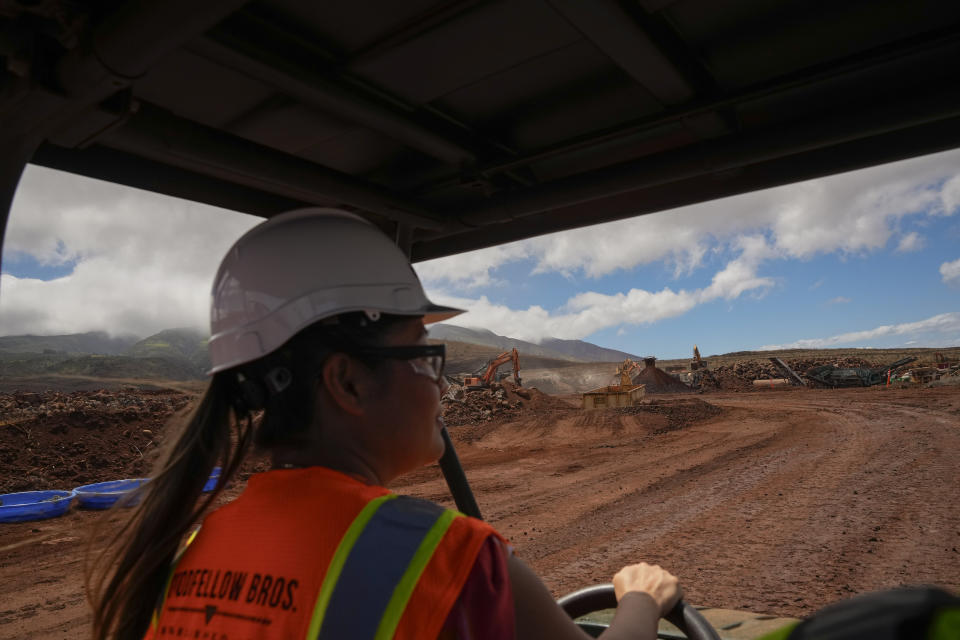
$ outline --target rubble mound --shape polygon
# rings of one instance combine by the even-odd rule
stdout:
[[[755,391],[753,380],[765,380],[785,377],[783,371],[770,361],[757,359],[740,361],[727,365],[720,366],[710,371],[711,375],[703,374],[699,376],[698,385],[703,391]],[[801,358],[785,359],[786,364],[802,377],[806,378],[805,373],[814,367],[830,365],[840,368],[881,368],[885,363],[852,356],[830,358]]]
[[[641,404],[630,407],[625,407],[611,410],[622,415],[636,415],[646,413],[651,413],[664,416],[667,420],[667,427],[657,430],[653,433],[658,434],[685,428],[693,424],[713,418],[723,413],[721,408],[697,398],[685,398],[665,400],[655,399],[648,400]]]
[[[5,471],[0,478],[0,493],[50,489],[67,489],[84,484],[145,475],[151,470],[166,424],[173,414],[185,407],[190,399],[188,395],[172,390],[135,390],[122,391],[20,392],[0,394],[0,463]]]
[[[645,390],[647,394],[675,393],[688,393],[693,392],[692,388],[678,379],[655,366],[655,358],[645,358],[644,362],[646,366],[643,370],[632,379],[633,384],[641,384],[645,385]]]
[[[468,391],[463,387],[452,385],[442,398],[442,406],[444,422],[449,427],[481,424],[495,419],[501,422],[519,418],[522,412],[544,411],[556,408],[557,400],[535,388],[518,387],[509,382],[491,384],[490,388],[477,391]]]

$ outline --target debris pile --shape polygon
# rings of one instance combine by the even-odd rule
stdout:
[[[0,493],[47,489],[68,489],[83,484],[144,475],[150,471],[156,456],[157,448],[169,419],[189,403],[189,396],[176,391],[131,389],[118,391],[22,392],[0,394],[0,465],[5,470],[0,479]]]
[[[673,393],[689,393],[693,391],[691,387],[655,366],[656,359],[652,357],[644,359],[645,367],[632,380],[633,384],[641,384],[645,385],[647,394]]]
[[[769,360],[741,360],[730,365],[723,365],[711,370],[712,376],[708,375],[701,376],[697,386],[704,391],[755,391],[753,380],[765,380],[783,378],[785,373]],[[886,362],[873,361],[854,356],[831,358],[803,358],[783,359],[786,364],[808,382],[805,372],[815,367],[825,365],[832,365],[838,368],[873,368],[883,366]]]
[[[479,391],[465,391],[463,387],[452,386],[442,398],[442,410],[445,424],[449,427],[479,424],[493,420],[506,421],[519,417],[522,411],[531,411],[553,408],[555,401],[535,388],[517,387],[509,382],[491,384],[490,388]]]

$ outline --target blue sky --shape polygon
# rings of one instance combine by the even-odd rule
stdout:
[[[585,340],[640,355],[687,357],[696,342],[705,355],[770,347],[875,347],[960,345],[960,151],[953,151],[587,228],[532,239],[414,265],[432,298],[471,310],[452,322],[527,340],[555,337]],[[97,330],[143,336],[171,326],[205,326],[210,282],[221,256],[238,236],[258,222],[258,218],[36,167],[28,167],[18,191],[7,232],[0,283],[0,334],[50,334]]]

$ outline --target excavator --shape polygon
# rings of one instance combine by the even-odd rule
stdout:
[[[632,376],[641,368],[639,363],[627,358],[618,367],[615,373],[615,383],[623,390],[633,387]]]
[[[496,373],[500,366],[508,362],[512,361],[513,369],[512,371],[515,384],[521,387],[521,379],[519,376],[519,354],[515,346],[511,351],[504,352],[486,363],[485,368],[481,376],[469,376],[464,379],[464,387],[468,390],[480,390],[491,387],[490,385],[495,379]]]
[[[711,371],[708,369],[707,364],[702,358],[697,345],[694,345],[693,352],[693,359],[690,363],[691,376],[690,377],[690,383],[695,387],[700,387],[704,377],[709,378],[716,386],[720,386]]]

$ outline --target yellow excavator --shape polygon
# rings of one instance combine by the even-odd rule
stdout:
[[[632,375],[641,369],[639,363],[627,358],[618,367],[615,373],[615,383],[623,390],[633,387]]]

